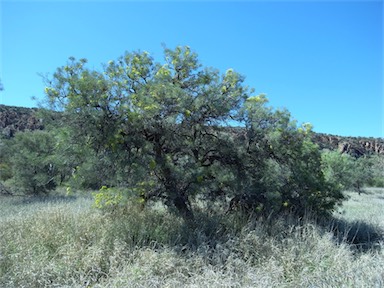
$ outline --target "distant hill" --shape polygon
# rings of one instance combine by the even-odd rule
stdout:
[[[319,145],[321,149],[337,150],[343,153],[347,153],[353,156],[358,157],[365,155],[380,154],[384,155],[384,138],[360,137],[346,137],[327,134],[319,133],[314,133],[312,140]]]
[[[343,153],[347,153],[353,156],[358,157],[365,155],[380,154],[384,154],[384,138],[346,137],[320,133],[314,133],[312,140],[319,145],[321,149],[337,150]],[[44,121],[40,117],[37,112],[39,112],[39,108],[29,108],[1,105],[0,106],[0,133],[7,138],[13,137],[16,132],[28,130],[40,130],[44,129]]]
[[[12,106],[0,105],[0,133],[7,138],[13,137],[15,133],[19,131],[32,130],[40,130],[44,129],[43,120],[38,118],[37,113],[39,109],[37,108],[30,108],[18,107]]]

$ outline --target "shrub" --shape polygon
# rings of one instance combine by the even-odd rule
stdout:
[[[17,188],[28,194],[35,194],[46,193],[56,187],[56,177],[58,173],[55,161],[55,140],[53,135],[49,132],[36,130],[32,132],[18,132],[12,141],[11,148],[12,153],[10,159],[14,183]]]

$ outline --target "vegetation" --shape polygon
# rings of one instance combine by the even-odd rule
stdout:
[[[253,91],[243,84],[244,77],[229,68],[224,74],[211,68],[204,68],[189,47],[164,50],[164,63],[155,62],[147,52],[133,52],[109,62],[99,71],[86,68],[86,60],[72,58],[46,81],[47,108],[31,113],[28,109],[20,108],[29,125],[10,124],[7,117],[0,117],[3,131],[0,141],[0,193],[10,195],[0,198],[0,287],[149,287],[229,286],[234,287],[322,287],[379,286],[383,284],[384,259],[381,248],[383,233],[381,211],[383,203],[382,189],[364,189],[366,185],[379,186],[384,183],[383,158],[379,155],[346,154],[352,149],[344,145],[340,151],[330,151],[315,144],[310,124],[298,125],[286,110],[273,109],[264,95],[253,95]],[[12,107],[10,115],[15,119],[19,108]],[[342,208],[341,201],[349,199]],[[345,192],[353,189],[359,193]]]
[[[376,155],[371,158],[372,167],[371,172],[372,170],[372,176],[368,184],[369,186],[378,187],[384,187],[384,158],[379,155]]]
[[[40,193],[45,193],[49,190],[52,190],[56,185],[55,177],[57,173],[54,156],[55,156],[55,139],[49,132],[41,131],[36,131],[32,132],[26,132],[17,134],[13,140],[12,138],[12,158],[11,160],[14,180],[20,189],[27,194],[32,194],[36,195]]]
[[[126,211],[104,212],[90,207],[93,201],[90,197],[72,197],[52,196],[48,198],[19,198],[3,196],[0,202],[0,287],[246,287],[380,287],[384,282],[384,255],[379,241],[383,235],[383,189],[370,189],[367,194],[348,193],[351,197],[339,211],[333,225],[328,224],[320,226],[308,220],[299,221],[293,218],[282,218],[251,220],[236,213],[223,217],[194,212],[200,224],[195,228],[185,226],[180,218],[158,205],[142,210],[139,205],[131,203]]]
[[[178,47],[174,50],[164,49],[165,63],[156,63],[147,52],[127,53],[115,61],[110,61],[101,72],[87,69],[85,59],[70,59],[67,65],[57,69],[52,79],[47,79],[46,93],[51,110],[61,111],[63,124],[59,134],[73,157],[68,162],[67,171],[71,171],[81,188],[121,188],[141,202],[160,201],[187,221],[194,221],[194,213],[192,203],[197,200],[224,205],[253,214],[266,215],[288,211],[302,216],[306,209],[323,216],[329,214],[344,197],[340,190],[326,181],[321,170],[321,157],[318,147],[310,140],[311,130],[310,125],[297,126],[287,111],[269,108],[265,95],[252,96],[253,91],[243,85],[243,77],[229,68],[223,75],[211,68],[203,68],[199,63],[196,54],[187,47]],[[106,198],[105,203],[110,203],[108,189],[103,189],[99,198]]]
[[[252,95],[253,91],[243,85],[244,78],[230,68],[223,74],[211,68],[203,68],[189,47],[178,47],[174,50],[164,49],[165,63],[156,63],[147,52],[128,53],[104,66],[102,72],[86,68],[86,60],[70,58],[66,66],[60,67],[47,82],[46,95],[50,110],[40,110],[39,115],[29,117],[31,123],[45,123],[46,132],[28,131],[4,136],[0,148],[3,152],[0,160],[3,172],[0,179],[7,180],[23,192],[35,194],[46,193],[57,185],[65,185],[70,189],[101,189],[97,198],[99,204],[125,205],[130,201],[143,202],[160,201],[187,221],[194,220],[193,202],[199,201],[228,207],[228,211],[238,209],[255,216],[286,213],[302,216],[308,211],[319,216],[328,216],[343,199],[342,189],[354,189],[360,192],[366,183],[379,183],[382,178],[378,173],[374,176],[371,168],[375,166],[371,159],[354,158],[334,152],[321,153],[318,146],[312,142],[313,136],[310,124],[297,125],[286,110],[275,110],[267,105],[268,101],[264,95]]]
[[[375,171],[381,171],[373,168],[374,163],[373,158],[359,157],[361,158],[355,158],[347,154],[342,154],[336,151],[324,151],[322,154],[323,171],[327,180],[339,186],[343,190],[351,189],[360,193],[363,191],[363,186],[368,183],[373,183]]]

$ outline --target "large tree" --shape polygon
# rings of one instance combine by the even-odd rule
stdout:
[[[164,63],[158,63],[146,52],[128,53],[104,66],[102,71],[89,70],[85,66],[87,60],[70,58],[66,66],[58,68],[48,83],[46,90],[51,109],[62,111],[71,136],[71,143],[80,143],[82,147],[93,151],[95,165],[104,164],[98,170],[106,186],[124,186],[134,191],[144,200],[162,200],[171,210],[175,210],[186,219],[194,219],[191,200],[197,196],[204,200],[232,200],[231,208],[239,207],[253,212],[274,212],[286,209],[301,211],[305,208],[329,212],[342,197],[339,191],[330,188],[325,181],[320,168],[320,156],[317,148],[309,139],[310,130],[308,126],[298,128],[287,111],[274,110],[267,106],[267,100],[263,95],[252,96],[253,91],[243,85],[244,77],[229,68],[223,75],[215,69],[202,67],[195,53],[188,47],[178,47],[174,50],[164,49]]]

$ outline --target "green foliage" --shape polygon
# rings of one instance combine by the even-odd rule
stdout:
[[[247,124],[248,128],[248,137],[246,145],[249,152],[241,158],[245,164],[244,175],[238,178],[246,181],[241,188],[247,192],[247,203],[255,201],[254,207],[260,208],[260,202],[262,205],[261,210],[266,213],[290,211],[301,216],[310,211],[321,216],[326,216],[343,198],[341,190],[333,186],[325,179],[320,166],[321,158],[318,146],[310,141],[311,127],[308,123],[297,128],[296,123],[290,120],[290,114],[286,111],[276,111],[262,107],[266,102],[266,98],[262,96],[254,100],[247,101],[247,113],[251,113]]]
[[[4,181],[12,177],[12,168],[10,160],[11,160],[11,153],[10,144],[11,140],[5,139],[5,137],[0,137],[0,181]]]
[[[252,96],[253,91],[244,85],[244,77],[230,68],[223,74],[211,68],[203,68],[194,52],[187,46],[174,49],[164,48],[164,63],[156,63],[148,52],[140,51],[129,53],[103,66],[103,71],[97,71],[86,68],[86,60],[70,58],[66,65],[57,69],[52,79],[47,80],[46,95],[51,108],[63,112],[64,139],[71,154],[69,165],[74,171],[71,179],[84,188],[121,187],[133,192],[145,202],[158,199],[189,222],[194,219],[192,200],[196,199],[225,205],[229,199],[247,213],[256,214],[266,214],[290,211],[301,214],[307,209],[320,214],[328,214],[343,198],[338,188],[328,184],[320,169],[321,159],[317,146],[310,141],[311,127],[307,123],[298,128],[287,111],[275,110],[267,106],[268,100],[264,95]]]
[[[384,187],[384,156],[380,155],[379,155],[371,157],[371,162],[372,176],[370,179],[368,184],[371,186],[378,187]]]
[[[372,180],[374,175],[372,158],[366,157],[361,157],[354,160],[354,167],[353,171],[354,175],[352,185],[354,190],[358,192],[362,192],[365,185],[373,181]]]
[[[109,188],[105,186],[102,186],[100,190],[97,192],[93,193],[94,199],[94,205],[96,208],[110,210],[120,209],[123,210],[128,205],[128,201],[129,191],[125,191],[122,189],[113,188]]]
[[[347,154],[342,154],[336,151],[324,151],[322,154],[322,162],[324,174],[327,180],[340,188],[344,190],[350,188],[352,185],[351,180],[352,182],[352,173],[353,161],[352,157]]]
[[[372,163],[372,159],[363,157],[357,158],[357,159],[347,154],[342,154],[336,151],[324,151],[322,154],[322,163],[323,171],[327,181],[338,187],[340,189],[344,190],[351,189],[361,193],[363,189],[364,185],[370,183],[373,176]]]
[[[51,133],[43,131],[34,131],[32,132],[19,132],[12,140],[10,162],[12,166],[12,173],[15,186],[19,189],[28,194],[35,194],[46,193],[56,187],[56,177],[58,173],[55,156],[55,139]]]

